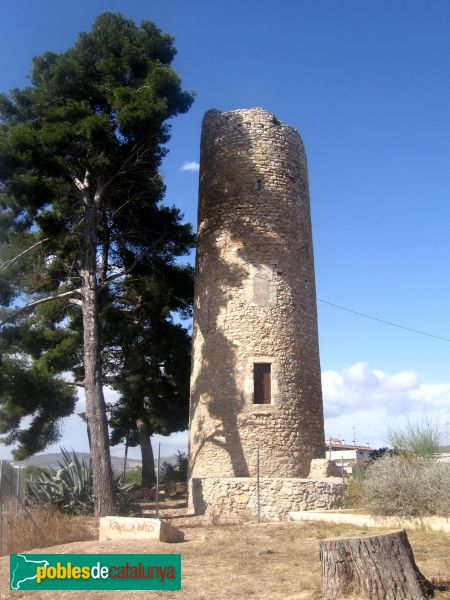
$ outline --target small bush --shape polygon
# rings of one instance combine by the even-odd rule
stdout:
[[[362,487],[361,502],[364,508],[373,514],[384,515],[393,515],[409,517],[418,517],[432,515],[450,515],[450,469],[448,465],[431,460],[409,455],[386,455],[375,461],[367,468]]]
[[[345,508],[357,508],[361,505],[363,493],[363,489],[364,483],[366,476],[366,468],[361,468],[356,470],[346,483],[345,491],[344,504]]]
[[[31,479],[35,477],[39,476],[43,473],[50,475],[51,471],[51,470],[45,467],[37,465],[30,464],[22,468],[22,473],[26,474],[27,478],[27,479]]]
[[[176,461],[175,465],[165,462],[162,463],[160,474],[160,483],[179,482],[187,482],[188,460],[187,456],[184,452],[178,451],[176,457]]]
[[[131,484],[140,485],[142,478],[142,469],[140,466],[136,466],[126,470],[123,479],[123,484]]]
[[[379,459],[386,455],[391,455],[395,454],[395,451],[391,449],[386,447],[381,447],[383,448],[376,449],[370,452],[369,457],[369,461],[374,461]]]

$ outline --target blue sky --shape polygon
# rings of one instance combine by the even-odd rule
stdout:
[[[190,112],[174,120],[170,152],[162,167],[167,185],[167,202],[179,205],[189,221],[196,221],[198,173],[180,170],[185,162],[198,162],[200,125],[204,112],[211,108],[230,109],[261,106],[300,131],[308,156],[317,288],[317,297],[394,322],[450,339],[449,221],[450,217],[450,4],[445,0],[366,0],[325,0],[235,1],[128,0],[77,2],[70,0],[2,0],[0,24],[0,91],[26,84],[32,57],[47,50],[62,51],[73,43],[79,31],[88,30],[97,14],[106,10],[121,12],[131,19],[153,19],[160,28],[173,34],[178,52],[174,65],[187,89],[196,91],[196,99]],[[357,441],[382,445],[386,423],[428,415],[440,422],[444,434],[450,419],[450,344],[377,323],[319,303],[319,332],[327,434],[351,440],[355,426]],[[85,442],[73,434],[75,417],[65,429],[64,442],[82,450]],[[179,435],[169,443],[181,443],[185,439]]]

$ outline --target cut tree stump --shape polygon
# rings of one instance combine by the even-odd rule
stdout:
[[[414,556],[404,529],[379,535],[347,538],[326,539],[320,542],[320,557],[322,569],[322,592],[323,600],[336,600],[351,594],[361,594],[364,599],[371,600],[423,600],[433,595],[434,587],[421,573],[415,563]]]

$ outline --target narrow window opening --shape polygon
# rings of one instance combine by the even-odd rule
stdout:
[[[254,363],[254,404],[271,404],[271,363]]]
[[[257,181],[257,189],[258,191],[262,189],[262,181],[263,180],[259,179]]]

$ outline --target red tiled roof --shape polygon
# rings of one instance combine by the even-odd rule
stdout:
[[[365,446],[349,444],[334,443],[332,440],[331,447],[332,451],[341,449],[348,450],[354,449],[362,451],[362,450],[370,452],[374,450],[373,448]],[[330,445],[328,440],[326,440],[326,446],[329,450]]]

